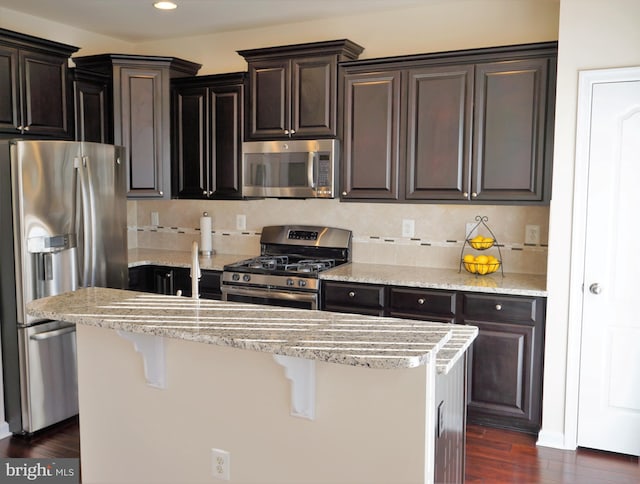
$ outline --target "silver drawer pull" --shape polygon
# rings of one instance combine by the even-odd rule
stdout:
[[[422,305],[425,304],[426,300],[427,299],[421,298],[420,298],[417,300],[418,304]]]
[[[501,311],[502,309],[502,305],[500,304],[496,304],[495,308],[497,311]]]
[[[356,294],[355,291],[350,291],[348,294],[349,297],[351,298],[355,297]]]

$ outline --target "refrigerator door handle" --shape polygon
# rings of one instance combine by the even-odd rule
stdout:
[[[34,334],[30,336],[30,340],[40,341],[49,339],[77,331],[75,325],[69,325],[71,326],[66,326],[58,329]]]
[[[95,281],[93,276],[95,263],[95,250],[93,238],[94,234],[93,219],[93,199],[94,195],[90,182],[90,164],[87,156],[83,156],[76,164],[79,174],[81,201],[80,205],[82,213],[79,218],[81,226],[78,228],[84,239],[82,246],[83,250],[83,265],[81,286],[85,287],[94,285]]]

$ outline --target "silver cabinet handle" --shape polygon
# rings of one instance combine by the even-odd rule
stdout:
[[[471,196],[472,198],[476,198],[477,197],[477,193],[476,192],[472,192]]]
[[[355,291],[350,291],[348,294],[349,297],[351,298],[355,297],[356,294]]]
[[[502,310],[502,306],[501,304],[497,304],[496,303],[495,308],[497,311],[501,311]]]
[[[419,298],[417,301],[419,305],[424,305],[426,301],[424,298]]]
[[[589,286],[589,290],[592,294],[597,295],[601,294],[602,292],[602,288],[598,283],[594,283]]]
[[[287,129],[286,129],[283,131],[285,132],[283,133],[288,135],[289,134],[289,130]]]
[[[343,191],[342,194],[342,196],[347,196],[347,192],[345,191]]]
[[[296,131],[292,129],[291,131],[290,129],[290,134],[295,134],[296,132]]]
[[[207,190],[204,190],[202,194],[204,195],[202,196],[207,196],[208,194]]]
[[[469,195],[468,192],[463,192],[462,194],[464,198],[468,198]]]

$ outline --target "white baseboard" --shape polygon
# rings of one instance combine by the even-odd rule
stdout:
[[[0,421],[0,440],[12,436],[12,433],[10,432],[8,423],[4,421]]]
[[[538,439],[536,443],[537,446],[547,447],[566,450],[575,450],[577,446],[570,446],[566,445],[565,441],[565,437],[564,433],[558,432],[553,432],[541,430],[538,435]]]

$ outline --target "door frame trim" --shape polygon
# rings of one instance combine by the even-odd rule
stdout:
[[[582,332],[582,311],[584,295],[583,290],[585,269],[584,256],[586,245],[588,186],[590,147],[591,117],[594,85],[603,83],[633,81],[640,81],[640,66],[579,71],[578,88],[573,197],[572,222],[570,249],[570,275],[567,342],[567,355],[564,426],[564,447],[570,449],[577,449],[578,435],[578,414],[581,346]]]

